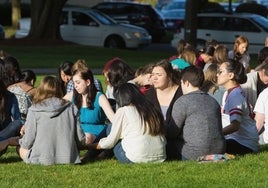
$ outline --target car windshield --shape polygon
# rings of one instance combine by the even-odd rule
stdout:
[[[267,32],[268,32],[268,19],[265,18],[261,16],[257,16],[259,17],[254,17],[252,18],[255,22],[257,24]]]
[[[117,22],[108,16],[100,12],[94,11],[90,11],[89,13],[100,22],[105,25],[113,25],[117,24]]]
[[[185,2],[183,1],[177,1],[179,2],[174,1],[174,2],[169,3],[167,6],[163,7],[163,10],[180,9],[185,9]]]
[[[185,11],[171,11],[167,12],[164,12],[163,15],[164,17],[179,18],[184,18],[185,16]]]

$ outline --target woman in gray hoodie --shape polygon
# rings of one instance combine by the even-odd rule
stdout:
[[[25,129],[23,137],[19,140],[20,146],[18,150],[20,157],[27,163],[48,165],[57,164],[62,164],[81,163],[77,144],[84,144],[84,135],[80,127],[79,121],[77,119],[77,109],[69,102],[62,99],[63,95],[60,88],[60,84],[54,76],[47,76],[41,81],[33,100],[33,104],[29,109],[25,124]]]

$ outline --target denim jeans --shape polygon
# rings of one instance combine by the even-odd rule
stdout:
[[[115,146],[113,150],[116,158],[120,161],[118,162],[125,163],[134,163],[128,159],[125,154],[125,152],[122,147],[121,141],[119,141]]]
[[[3,140],[7,139],[14,136],[18,136],[20,131],[20,129],[22,126],[21,122],[19,120],[15,120],[11,122],[6,128],[1,131],[0,132],[0,141]]]

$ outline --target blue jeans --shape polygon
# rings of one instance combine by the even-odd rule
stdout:
[[[0,132],[0,141],[7,139],[11,137],[18,136],[21,128],[22,126],[21,121],[19,120],[15,120],[11,122],[6,128],[1,131]]]
[[[124,163],[134,163],[128,159],[125,154],[125,152],[122,147],[121,141],[119,141],[114,147],[113,151],[114,151],[115,156],[118,160],[119,162]]]

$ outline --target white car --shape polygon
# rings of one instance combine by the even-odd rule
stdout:
[[[126,24],[120,24],[118,23],[108,16],[96,10],[87,8],[71,7],[63,8],[62,15],[62,22],[60,26],[60,33],[63,40],[72,42],[83,45],[114,48],[131,48],[135,49],[144,46],[148,46],[151,42],[152,38],[145,29],[137,26]],[[15,32],[15,38],[20,38],[25,37],[28,35],[30,28],[30,18],[22,18],[20,21],[20,29]]]
[[[256,54],[260,51],[260,49],[264,47],[264,43],[265,39],[268,35],[268,19],[259,15],[248,13],[236,13],[232,14],[216,13],[204,13],[198,14],[197,39],[197,47],[203,47],[206,41],[213,39],[217,40],[221,44],[226,45],[229,49],[229,50],[233,49],[234,42],[239,35],[242,35],[248,38],[249,42],[249,50],[248,48],[249,53]],[[184,38],[184,29],[182,29],[180,33],[175,33],[171,42],[172,47],[176,48],[179,40]]]

